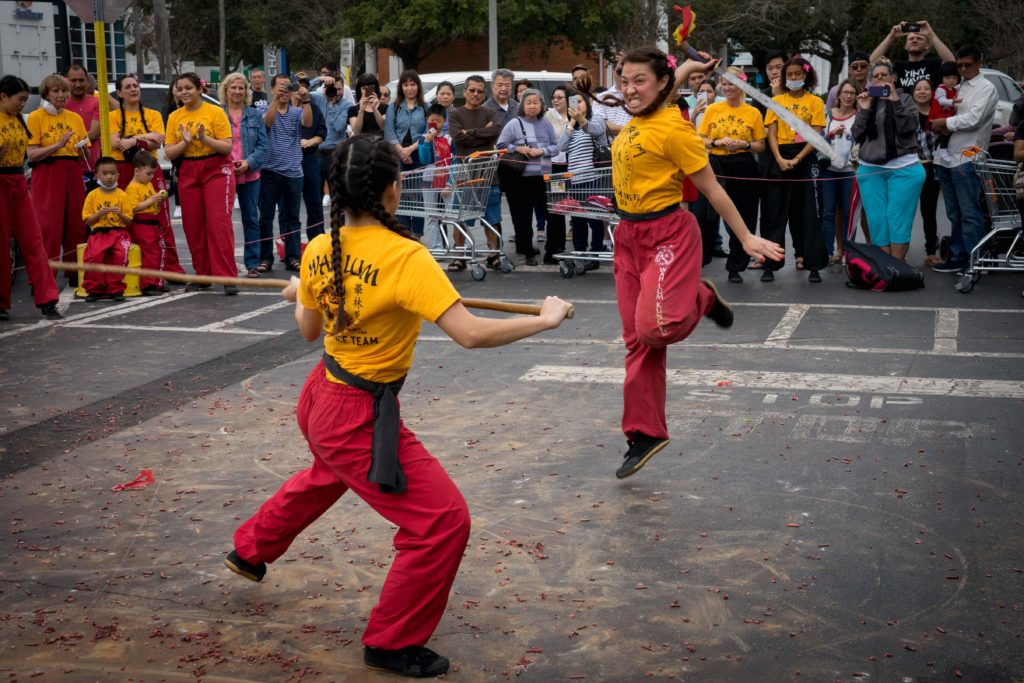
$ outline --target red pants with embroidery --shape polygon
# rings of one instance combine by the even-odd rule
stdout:
[[[468,539],[471,521],[464,499],[442,466],[402,424],[397,455],[409,484],[406,493],[386,495],[366,479],[370,467],[373,419],[373,396],[367,392],[327,380],[322,362],[311,371],[299,397],[297,420],[313,455],[312,467],[293,476],[234,533],[234,545],[240,557],[252,563],[272,562],[281,556],[300,532],[319,517],[350,489],[400,530],[393,536],[396,555],[377,604],[372,611],[362,641],[367,646],[394,649],[427,643],[441,618]]]
[[[179,261],[171,222],[170,207],[170,197],[160,204],[157,216],[161,230],[161,236],[163,243],[163,270],[179,273],[185,272]],[[125,190],[134,176],[134,167],[132,163],[122,161],[118,163],[119,174],[118,183],[120,189]],[[158,166],[152,180],[152,184],[156,192],[169,191],[162,169]]]
[[[123,229],[108,229],[100,231],[96,231],[89,236],[83,258],[84,263],[113,265],[123,267],[127,265],[128,251],[131,242],[128,231]],[[88,294],[116,294],[123,293],[125,289],[124,275],[92,272],[86,272],[83,285]]]
[[[208,158],[183,160],[178,175],[183,227],[192,259],[193,269],[197,274],[235,277],[239,274],[234,254],[234,231],[232,217],[235,194],[234,175],[229,156],[216,155]]]
[[[32,286],[34,302],[39,306],[56,301],[59,297],[54,275],[47,265],[47,256],[32,200],[28,190],[26,179],[19,168],[17,173],[0,174],[0,309],[7,310],[11,308],[12,263],[10,250],[8,246],[11,238],[15,239],[26,265],[27,274]]]
[[[665,409],[666,393],[666,346],[687,338],[714,303],[714,294],[700,282],[702,253],[701,235],[695,217],[687,211],[680,210],[663,217],[641,221],[621,220],[615,232],[614,273],[617,301],[626,349],[622,429],[630,440],[638,433],[660,438],[668,438]]]
[[[131,241],[140,247],[141,255],[141,267],[147,269],[164,270],[165,260],[165,247],[162,234],[161,226],[156,214],[139,214],[133,222],[130,228]],[[161,278],[140,277],[140,287],[144,289],[148,287],[161,287],[164,283]]]
[[[86,241],[86,234],[82,213],[85,196],[82,164],[75,157],[52,157],[52,161],[48,161],[34,167],[31,180],[32,196],[47,255],[51,260],[77,261],[77,245]]]

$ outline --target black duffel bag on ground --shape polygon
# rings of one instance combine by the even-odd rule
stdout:
[[[876,246],[847,241],[845,245],[846,268],[849,281],[847,286],[878,291],[905,291],[924,287],[924,276],[923,272],[886,253]]]

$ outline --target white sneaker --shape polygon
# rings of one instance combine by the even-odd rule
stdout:
[[[537,242],[546,242],[546,230],[538,230],[536,234],[536,238],[535,238]]]
[[[178,219],[182,218],[181,217],[181,208],[180,206],[176,207],[174,213],[173,218]]]
[[[322,202],[322,206],[325,208],[330,206],[331,204],[331,199],[329,194],[324,194],[323,197]]]

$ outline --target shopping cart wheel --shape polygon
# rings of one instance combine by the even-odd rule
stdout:
[[[486,269],[482,266],[478,264],[473,264],[470,271],[471,276],[473,280],[477,281],[481,281],[485,279],[487,274]]]
[[[578,275],[582,275],[586,273],[586,263],[582,260],[577,260],[573,261],[574,272]]]
[[[504,254],[499,258],[499,263],[500,271],[505,274],[510,273],[514,270],[515,267],[511,260]]]
[[[978,276],[966,273],[959,276],[959,279],[956,285],[956,289],[961,293],[970,293],[973,289]]]
[[[559,260],[559,271],[562,277],[567,279],[571,279],[575,273],[575,269],[573,265],[570,261],[563,259]]]

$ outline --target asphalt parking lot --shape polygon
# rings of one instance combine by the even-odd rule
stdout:
[[[706,270],[736,307],[736,326],[724,332],[707,323],[668,354],[671,444],[630,480],[613,478],[625,444],[618,428],[623,354],[610,268],[566,280],[553,268],[526,268],[476,281],[466,272],[451,275],[464,296],[534,302],[553,292],[574,302],[578,315],[556,331],[500,349],[465,351],[427,324],[402,399],[403,418],[447,468],[467,499],[475,525],[445,618],[429,645],[452,659],[451,680],[936,681],[1024,681],[1024,447],[1024,273],[984,276],[970,295],[954,291],[953,277],[930,273],[923,291],[882,294],[850,290],[836,271],[817,286],[789,267],[772,283],[729,284],[718,260]],[[393,527],[351,496],[306,530],[260,585],[245,582],[222,567],[234,528],[309,458],[293,418],[297,393],[320,351],[297,336],[289,308],[274,293],[249,291],[230,298],[210,291],[92,306],[65,298],[65,321],[38,323],[23,281],[16,285],[12,321],[1,328],[0,515],[7,529],[0,564],[0,669],[10,680],[257,681],[386,680],[361,666],[360,633],[390,564]],[[151,469],[155,482],[139,490],[110,490]]]

